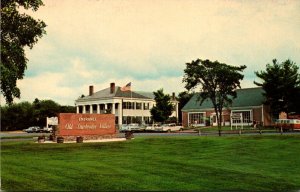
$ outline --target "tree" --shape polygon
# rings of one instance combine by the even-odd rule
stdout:
[[[184,92],[180,92],[178,95],[178,100],[179,102],[178,107],[178,111],[182,111],[181,110],[189,100],[190,100],[194,93],[190,93],[187,91],[182,91]],[[181,123],[182,119],[182,114],[180,113],[179,112],[178,117],[178,118]]]
[[[46,117],[50,117],[57,116],[58,113],[75,113],[77,109],[73,106],[61,106],[55,102],[51,100],[43,100],[35,99],[33,103],[27,102],[14,103],[9,105],[0,106],[1,110],[1,130],[21,130],[27,128],[31,126],[37,126],[44,127],[46,124]]]
[[[285,112],[288,114],[291,112],[296,112],[300,113],[300,105],[299,101],[300,95],[300,74],[298,73],[299,67],[293,61],[287,60],[279,64],[276,59],[273,59],[272,64],[266,64],[266,71],[255,72],[256,76],[262,80],[262,83],[254,82],[256,85],[260,86],[264,89],[265,93],[264,94],[266,98],[266,104],[269,104],[274,117],[278,117],[280,112]]]
[[[41,100],[35,99],[34,103],[33,104],[34,112],[34,116],[36,120],[36,125],[42,127],[46,125],[46,118],[48,117],[52,117],[57,116],[58,113],[62,111],[59,110],[61,109],[59,104],[51,100]]]
[[[153,92],[153,93],[155,97],[156,104],[150,111],[153,120],[157,122],[165,122],[169,117],[172,113],[172,111],[174,108],[174,107],[171,102],[171,98],[170,95],[166,94],[166,96],[163,92],[163,89],[159,89],[157,92]]]
[[[204,100],[209,99],[212,101],[216,115],[218,126],[219,132],[220,137],[221,135],[221,131],[222,113],[223,107],[226,107],[232,104],[233,99],[236,98],[236,89],[240,88],[240,80],[242,80],[244,76],[240,73],[247,67],[245,66],[241,66],[237,67],[228,65],[217,61],[203,60],[198,59],[190,63],[186,63],[186,68],[184,71],[185,74],[183,80],[186,83],[185,88],[188,90],[194,89],[199,85],[201,86],[199,99],[200,101],[200,106]]]
[[[14,98],[20,98],[20,90],[16,85],[18,80],[23,78],[25,69],[26,69],[28,60],[25,55],[24,47],[28,46],[31,49],[41,36],[46,33],[45,30],[46,25],[43,21],[34,19],[30,16],[23,13],[19,13],[19,7],[22,7],[27,10],[30,9],[33,11],[37,11],[38,8],[44,4],[41,0],[6,0],[1,2],[1,61],[0,65],[1,75],[1,92],[5,98],[7,103],[10,104],[12,103]]]

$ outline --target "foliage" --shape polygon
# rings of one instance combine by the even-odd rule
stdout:
[[[296,191],[300,189],[300,160],[299,156],[300,144],[300,135],[283,135],[281,136],[262,136],[210,137],[178,137],[174,136],[154,137],[137,137],[133,140],[122,142],[100,143],[41,144],[30,142],[7,142],[1,143],[1,189],[5,191],[50,191]]]
[[[172,111],[174,108],[174,107],[171,102],[171,98],[170,95],[166,94],[163,93],[163,89],[160,89],[156,91],[158,92],[153,92],[153,93],[155,97],[156,104],[150,111],[152,118],[155,122],[165,122],[169,117],[172,113]]]
[[[190,63],[186,63],[186,68],[184,71],[185,74],[183,80],[186,83],[185,88],[188,90],[194,89],[199,85],[201,86],[201,90],[199,99],[200,101],[200,106],[204,100],[209,99],[212,101],[216,114],[219,130],[221,130],[222,114],[223,107],[225,107],[231,104],[233,99],[236,97],[236,89],[240,87],[240,80],[242,80],[244,76],[240,73],[247,67],[245,66],[241,66],[237,67],[228,65],[217,61],[203,60],[198,59]]]
[[[178,98],[177,98],[179,102],[178,105],[178,111],[182,111],[181,110],[189,100],[190,100],[194,93],[191,93],[187,91],[182,91],[184,92],[180,92],[178,95]],[[182,113],[179,113],[178,115],[178,119],[181,123],[182,119]]]
[[[287,113],[292,112],[296,112],[300,113],[300,74],[298,73],[299,67],[293,61],[287,60],[281,63],[274,59],[271,64],[266,64],[266,71],[255,72],[256,76],[262,80],[262,83],[254,82],[256,85],[260,86],[264,89],[266,98],[266,103],[270,105],[273,115],[277,117],[280,112],[285,112]]]
[[[1,131],[16,130],[21,130],[29,127],[30,126],[37,126],[44,127],[46,124],[46,117],[57,116],[58,113],[65,113],[76,112],[75,107],[71,106],[61,106],[55,102],[51,100],[43,100],[35,99],[34,103],[23,102],[6,106],[1,106]]]
[[[1,61],[0,65],[1,75],[1,92],[5,98],[7,103],[11,104],[14,98],[20,98],[20,91],[16,84],[18,80],[23,78],[27,63],[28,60],[25,55],[24,48],[27,47],[32,48],[41,36],[46,33],[45,30],[46,25],[43,21],[35,20],[30,16],[24,13],[19,13],[20,7],[22,7],[26,10],[30,9],[33,11],[37,11],[38,8],[44,4],[41,0],[5,0],[1,2]]]

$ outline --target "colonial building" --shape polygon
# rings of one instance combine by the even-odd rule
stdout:
[[[128,90],[122,91],[122,88],[118,86],[115,86],[115,83],[111,83],[109,87],[94,93],[94,87],[92,86],[89,87],[89,95],[82,98],[76,99],[75,104],[77,109],[77,113],[84,113],[96,114],[111,113],[115,115],[115,121],[117,125],[127,124],[132,123],[142,123],[149,124],[151,121],[151,115],[150,110],[155,104],[154,95],[150,92],[141,92]],[[175,93],[172,93],[172,102],[175,107],[173,112],[171,116],[178,118],[178,103],[175,98]]]
[[[256,124],[261,124],[268,127],[272,123],[269,106],[264,104],[265,98],[263,95],[263,90],[260,86],[255,88],[239,89],[235,92],[237,92],[237,98],[234,99],[232,105],[228,107],[223,108],[222,121],[223,119],[222,125],[239,125],[243,124],[244,126]],[[209,99],[205,100],[200,106],[199,93],[196,93],[190,100],[182,109],[182,122],[184,127],[192,126],[206,126],[210,125],[215,126],[217,125],[216,115],[212,103]],[[237,119],[238,116],[241,116],[241,119]]]

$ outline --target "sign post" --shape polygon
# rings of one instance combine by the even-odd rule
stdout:
[[[237,130],[237,126],[239,122],[241,125],[241,129],[243,129],[243,118],[242,113],[232,113],[231,116],[231,131],[232,129],[233,124],[237,125],[236,126],[236,130]]]

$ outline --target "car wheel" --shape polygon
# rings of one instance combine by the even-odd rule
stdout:
[[[181,127],[179,131],[183,131],[183,129]]]
[[[170,133],[171,133],[171,130],[169,128],[167,132]]]

